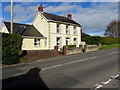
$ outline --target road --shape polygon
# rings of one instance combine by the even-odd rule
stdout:
[[[10,67],[5,67],[2,69],[3,79],[3,89],[14,88],[47,88],[45,89],[52,88],[92,88],[97,84],[98,84],[107,79],[112,75],[118,73],[118,53],[119,53],[118,49],[112,49],[110,50],[105,50],[93,52],[87,52],[89,53],[71,55],[67,56],[63,56],[47,59],[43,60],[39,60],[29,63],[21,65]],[[83,90],[85,89],[80,89]]]

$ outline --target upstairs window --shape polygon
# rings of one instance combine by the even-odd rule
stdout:
[[[69,27],[70,26],[66,25],[66,34],[69,34]]]
[[[60,33],[60,24],[57,24],[57,33]]]
[[[76,27],[74,25],[73,32],[76,36]]]
[[[34,39],[34,46],[40,46],[40,39]]]

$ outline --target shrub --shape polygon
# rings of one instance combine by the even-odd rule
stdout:
[[[84,42],[85,40],[86,44],[93,45],[97,45],[102,43],[102,38],[99,36],[86,36],[84,39]]]
[[[15,64],[20,62],[20,59],[19,54],[21,49],[22,43],[22,39],[21,35],[14,34],[10,34],[2,33],[2,45],[1,43],[2,47],[2,64]]]
[[[67,45],[68,48],[75,48],[77,46],[75,45]]]

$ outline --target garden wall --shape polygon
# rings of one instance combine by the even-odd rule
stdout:
[[[23,54],[24,58],[25,59],[30,61],[40,59],[54,57],[59,55],[59,53],[57,47],[56,47],[52,50],[23,50]]]

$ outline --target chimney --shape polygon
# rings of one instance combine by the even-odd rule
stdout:
[[[41,4],[38,8],[39,13],[40,12],[43,12],[43,6]]]
[[[71,19],[72,19],[72,14],[68,13],[67,17]]]

